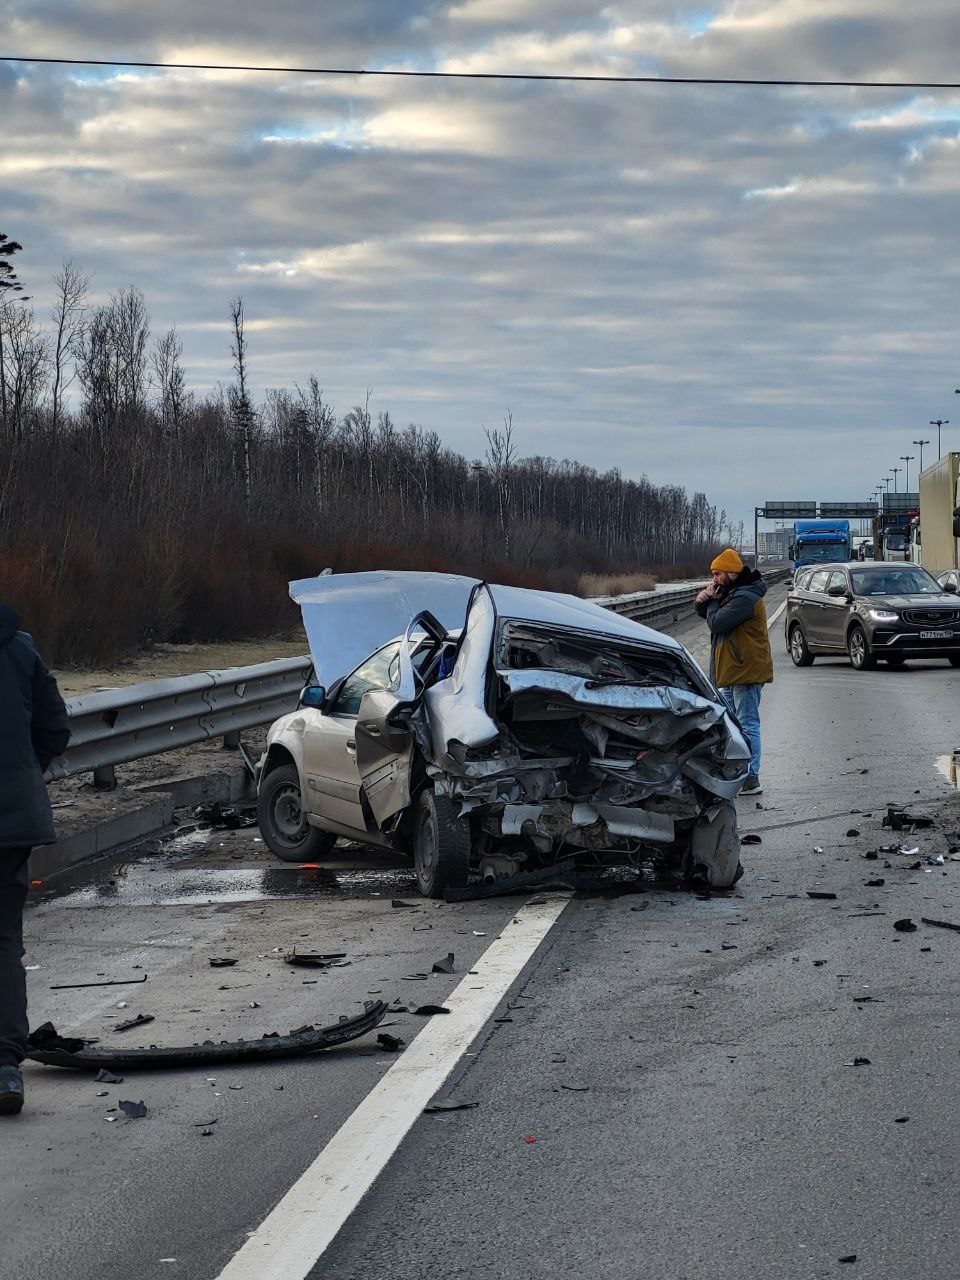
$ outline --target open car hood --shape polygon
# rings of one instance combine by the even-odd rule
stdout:
[[[405,632],[412,618],[427,610],[449,631],[463,628],[470,595],[479,580],[465,576],[411,571],[370,571],[354,573],[326,574],[289,583],[290,597],[300,606],[318,684],[328,686],[350,672],[379,647]],[[583,629],[643,642],[676,652],[683,647],[675,640],[585,599],[565,594],[490,584],[489,590],[499,616]]]
[[[405,632],[412,618],[428,609],[447,630],[462,627],[469,596],[477,580],[459,575],[394,571],[371,571],[345,574],[326,574],[289,583],[290,597],[300,606],[318,684],[328,687],[352,671],[376,649]]]

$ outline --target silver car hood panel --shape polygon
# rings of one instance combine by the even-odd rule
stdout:
[[[300,606],[318,684],[328,687],[355,669],[369,655],[395,637],[404,634],[412,618],[427,609],[447,628],[452,630],[462,626],[466,607],[477,580],[463,576],[389,571],[374,571],[358,573],[330,574],[289,583],[290,597]]]

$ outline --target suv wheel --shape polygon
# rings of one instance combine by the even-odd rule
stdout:
[[[811,665],[814,661],[814,656],[809,649],[801,626],[796,623],[791,626],[789,634],[789,650],[792,661],[797,667],[805,667]]]
[[[848,637],[848,651],[852,667],[857,670],[864,670],[873,668],[876,664],[876,658],[871,652],[865,631],[859,624],[855,624],[850,630]]]
[[[452,802],[446,796],[437,796],[429,786],[420,795],[414,820],[414,862],[419,891],[423,897],[442,898],[447,887],[464,887],[468,881],[472,840],[469,822],[457,816]]]
[[[302,808],[299,773],[295,765],[285,765],[270,771],[262,781],[258,792],[257,815],[262,836],[269,849],[283,861],[297,863],[313,861],[328,854],[335,844],[337,837],[310,825]]]

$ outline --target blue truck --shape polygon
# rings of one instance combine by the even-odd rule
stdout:
[[[791,553],[795,570],[814,563],[850,561],[852,557],[852,540],[849,519],[825,518],[794,521]]]

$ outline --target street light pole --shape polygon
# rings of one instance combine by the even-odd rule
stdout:
[[[941,419],[931,420],[929,424],[937,426],[938,432],[938,461],[941,456],[941,429],[943,425],[949,424],[949,420]]]
[[[887,476],[883,478],[882,482],[886,487],[885,492],[889,495],[889,487],[891,482],[892,476]]]
[[[909,494],[909,461],[914,459],[915,455],[900,455],[900,460],[903,460],[907,464],[905,468],[905,493]]]
[[[930,440],[915,440],[911,442],[916,446],[918,446],[920,451],[919,458],[919,469],[921,475],[923,471],[923,449],[924,445],[929,444]]]
[[[898,491],[897,484],[897,475],[903,469],[893,467],[895,468],[891,468],[891,472],[893,480],[895,495]]]

